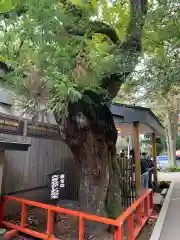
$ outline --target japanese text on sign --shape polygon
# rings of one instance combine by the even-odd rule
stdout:
[[[53,175],[51,179],[51,199],[58,199],[59,197],[59,175]]]
[[[64,181],[65,176],[66,175],[62,174],[60,176],[60,188],[64,188],[65,184],[64,185],[65,179]]]
[[[52,175],[51,178],[51,191],[50,195],[51,199],[59,199],[60,193],[60,189],[65,187],[65,175],[63,174],[59,174],[61,175],[55,174],[57,175]]]

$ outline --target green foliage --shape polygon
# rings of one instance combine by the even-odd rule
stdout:
[[[178,25],[179,27],[180,20],[178,16],[178,15],[180,8],[179,1],[177,0],[173,1],[169,0],[165,0],[157,1],[159,2],[153,0],[153,6],[149,9],[147,18],[145,31],[144,34],[144,46],[146,51],[151,54],[155,55],[158,59],[163,59],[167,49],[170,46],[178,47],[179,46],[180,38],[180,31]]]
[[[113,102],[123,104],[132,104],[136,103],[133,101],[137,98],[140,91],[137,91],[136,87],[137,87],[136,83],[132,81],[128,82],[125,82],[127,83],[123,84],[119,92],[118,91],[118,95],[114,98]]]
[[[163,137],[158,137],[156,141],[156,149],[157,155],[163,154],[162,153],[164,150],[165,152],[166,146],[165,138]]]
[[[91,1],[83,0],[69,0],[69,2],[73,4],[82,8],[89,8],[89,7],[94,9],[95,11],[98,7],[98,1],[96,0],[89,0]]]
[[[180,136],[178,135],[177,134],[176,141],[176,148],[177,150],[180,149]]]
[[[159,187],[160,189],[169,188],[170,184],[171,183],[166,181],[163,181],[159,182]]]
[[[64,5],[59,1],[53,0],[54,1],[45,0],[41,1],[31,0],[26,1],[24,0],[18,2],[18,8],[21,4],[27,12],[20,17],[12,13],[9,18],[2,19],[0,23],[0,58],[14,69],[13,73],[8,74],[4,80],[6,84],[10,85],[26,98],[23,101],[26,107],[34,101],[33,108],[41,106],[44,98],[47,106],[60,113],[66,111],[68,102],[74,102],[81,98],[83,92],[87,90],[98,91],[106,96],[107,92],[101,88],[102,79],[106,76],[118,71],[122,74],[124,70],[122,67],[123,56],[120,56],[116,53],[110,52],[112,45],[105,35],[99,34],[95,34],[89,38],[90,33],[89,20],[91,18],[104,20],[108,24],[113,25],[123,40],[129,21],[129,1],[124,2],[124,6],[117,2],[111,4],[107,1],[103,1],[100,5],[96,0],[88,1],[71,0],[70,2],[76,4],[76,9],[68,4]]]
[[[166,172],[180,172],[180,167],[176,167],[174,168],[170,167],[172,168],[167,168],[163,171]]]
[[[114,26],[120,39],[120,40],[124,40],[128,24],[130,20],[129,2],[128,0],[120,1],[116,1],[118,0],[113,1],[103,0],[101,6],[100,5],[101,10],[100,17],[104,22],[109,24],[110,26]]]
[[[89,89],[107,94],[108,93],[101,88],[102,78],[110,76],[113,72],[122,76],[127,72],[131,72],[137,62],[135,57],[133,62],[131,54],[114,51],[114,46],[107,36],[100,34],[92,34],[89,24],[89,19],[101,20],[113,27],[121,40],[125,39],[128,25],[130,21],[130,16],[129,0],[121,1],[110,1],[104,0],[100,3],[96,0],[87,1],[71,0],[64,6],[61,2],[55,0],[51,1],[45,0],[41,1],[31,0],[28,1],[22,0],[18,3],[22,5],[28,11],[19,18],[13,13],[9,19],[0,20],[0,57],[15,69],[15,74],[9,75],[6,79],[6,83],[11,85],[27,98],[31,100],[36,98],[37,92],[37,87],[43,89],[40,94],[43,99],[45,94],[47,103],[54,109],[65,109],[67,105],[67,101],[76,101],[82,96],[83,92]],[[172,83],[177,84],[179,80],[179,45],[180,41],[179,22],[179,18],[175,18],[178,12],[179,6],[178,0],[173,5],[170,1],[164,0],[158,2],[153,0],[150,3],[147,20],[144,29],[143,38],[143,47],[146,54],[142,59],[142,63],[128,79],[125,75],[126,82],[115,100],[121,103],[134,103],[139,101],[143,96],[151,102],[156,103],[152,99],[156,96],[162,95],[171,89]],[[34,88],[35,83],[32,79],[32,75],[36,75],[36,91]],[[75,4],[77,8],[69,7],[70,2]]]
[[[46,85],[46,92],[48,92],[49,103],[57,110],[64,109],[67,101],[76,101],[81,97],[81,93],[86,88],[96,88],[97,86],[96,81],[87,82],[83,81],[83,77],[78,78],[76,72],[77,56],[79,56],[83,50],[83,44],[84,38],[75,36],[69,37],[64,27],[67,22],[76,22],[76,17],[65,14],[65,10],[59,7],[58,2],[45,0],[46,1],[35,1],[31,0],[27,2],[27,13],[19,18],[15,15],[13,19],[12,18],[1,21],[1,54],[8,64],[14,68],[13,74],[9,74],[6,79],[6,83],[11,84],[18,90],[20,94],[24,94],[32,101],[37,96],[29,93],[37,90],[36,88]],[[91,75],[91,73],[87,73],[87,77]],[[36,75],[36,79],[32,76]],[[28,77],[23,77],[25,75]]]
[[[0,3],[0,13],[3,13],[8,12],[15,8],[17,5],[19,1],[17,0],[1,0]]]
[[[179,45],[180,47],[180,31],[179,27],[180,23],[180,19],[178,16],[180,9],[180,5],[178,0],[173,2],[168,0],[164,0],[160,1],[152,1],[149,9],[143,34],[143,46],[145,54],[141,59],[141,62],[138,66],[135,71],[128,80],[127,84],[135,85],[132,88],[133,93],[138,92],[140,93],[134,101],[139,102],[145,99],[150,98],[150,103],[155,96],[160,96],[165,94],[171,90],[172,86],[179,85],[179,80],[180,70],[179,66],[180,52]]]
[[[162,152],[166,149],[166,145],[165,138],[163,137],[157,137],[156,140],[156,150],[157,156],[161,155]],[[151,138],[147,137],[147,138],[141,140],[141,144],[147,145],[151,145],[152,143],[152,142]]]

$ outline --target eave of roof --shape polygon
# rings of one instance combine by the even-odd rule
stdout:
[[[164,127],[157,117],[151,110],[151,109],[145,107],[122,104],[114,103],[111,106],[111,111],[113,115],[121,117],[124,116],[124,122],[128,123],[132,123],[136,121],[137,121],[140,123],[145,124],[151,128],[155,132],[160,135],[164,135]]]

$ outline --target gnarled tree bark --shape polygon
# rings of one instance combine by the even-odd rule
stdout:
[[[79,197],[81,210],[100,215],[107,215],[108,211],[110,211],[109,198],[107,196],[110,180],[112,183],[112,177],[114,170],[116,171],[115,163],[116,147],[115,147],[117,136],[116,128],[115,127],[112,114],[107,105],[102,102],[103,99],[98,95],[89,91],[84,93],[83,98],[77,103],[69,104],[69,111],[68,117],[64,120],[64,124],[62,125],[61,119],[58,118],[58,114],[55,113],[56,121],[60,124],[62,133],[65,137],[66,142],[72,151],[76,160],[80,163],[81,168],[80,179],[80,186]],[[105,207],[109,205],[109,208]],[[117,188],[119,190],[118,185]]]

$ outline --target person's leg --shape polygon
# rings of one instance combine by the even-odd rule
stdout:
[[[152,172],[149,172],[149,185],[148,183],[149,187],[149,188],[153,188],[152,179]]]
[[[144,188],[147,189],[148,189],[149,177],[149,172],[145,172],[147,173],[144,173]]]
[[[143,189],[143,175],[141,175],[141,186]]]
[[[145,188],[145,178],[143,173],[141,176],[141,184],[142,188]]]

